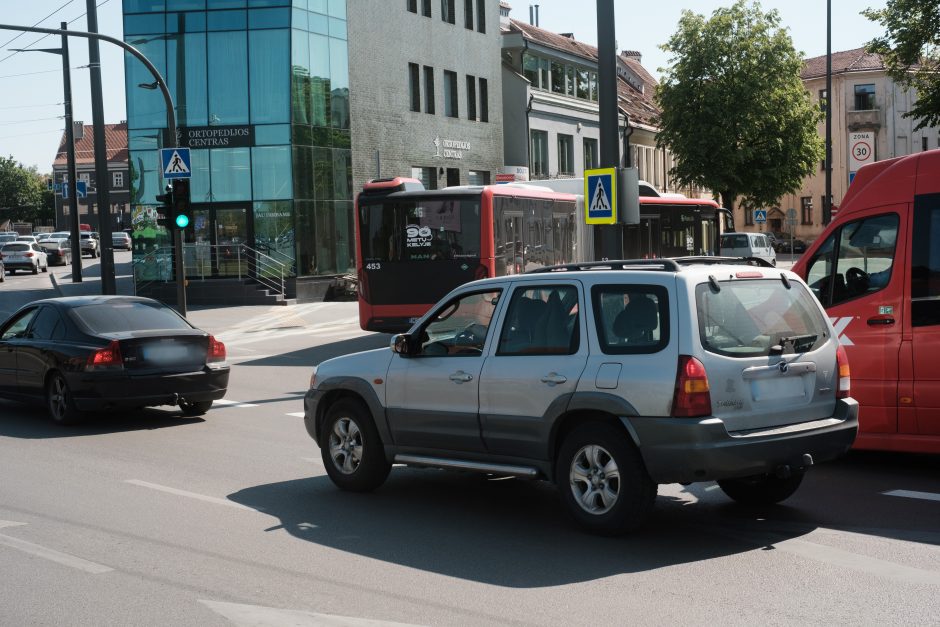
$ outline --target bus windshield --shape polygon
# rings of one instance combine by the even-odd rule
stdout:
[[[412,198],[379,198],[372,201],[364,199],[359,208],[360,241],[363,262],[418,261],[439,260],[480,257],[480,197]]]

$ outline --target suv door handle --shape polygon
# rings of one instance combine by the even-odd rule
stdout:
[[[540,381],[547,384],[552,385],[562,384],[566,382],[567,378],[554,372],[542,377]]]
[[[457,371],[449,376],[450,380],[451,380],[457,383],[462,383],[471,381],[473,379],[473,375],[466,373],[462,371]]]

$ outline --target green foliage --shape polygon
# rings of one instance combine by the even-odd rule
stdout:
[[[11,157],[0,157],[0,219],[10,219],[15,222],[32,222],[39,218],[51,217],[54,213],[52,201],[53,196],[46,191],[46,177],[38,173],[36,167],[25,168]]]
[[[879,23],[887,30],[884,35],[874,39],[867,44],[867,51],[881,55],[885,63],[888,75],[900,84],[917,91],[917,101],[911,110],[903,115],[918,120],[915,131],[930,126],[940,126],[940,0],[889,0],[882,10],[867,9],[861,13],[871,20]]]
[[[799,77],[803,62],[775,11],[763,13],[758,3],[749,6],[742,0],[728,8],[717,9],[709,18],[684,10],[677,31],[662,48],[672,55],[656,97],[663,111],[658,144],[672,149],[678,163],[671,172],[682,185],[702,186],[719,192],[724,205],[730,208],[740,195],[745,209],[773,206],[781,195],[797,190],[804,178],[815,171],[824,154],[824,144],[816,130],[823,113],[812,102]]]

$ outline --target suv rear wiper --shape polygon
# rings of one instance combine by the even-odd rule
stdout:
[[[778,341],[778,343],[770,348],[770,355],[778,355],[783,353],[784,348],[787,344],[791,345],[793,352],[804,352],[813,345],[818,338],[817,334],[805,334],[785,337],[781,337]]]

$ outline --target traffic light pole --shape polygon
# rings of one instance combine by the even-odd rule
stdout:
[[[161,74],[145,55],[133,46],[116,38],[94,32],[73,31],[62,29],[54,29],[16,25],[0,24],[0,30],[7,30],[57,35],[64,37],[79,37],[91,40],[104,41],[118,46],[134,56],[143,63],[154,78],[164,98],[167,114],[167,123],[171,146],[176,148],[177,134],[174,105],[168,88]],[[174,229],[174,261],[176,268],[177,294],[178,309],[181,315],[186,316],[186,298],[184,281],[182,243],[182,235],[179,229]],[[98,98],[101,97],[101,85],[98,81]],[[99,180],[99,186],[108,182]],[[113,278],[113,264],[110,269]]]

